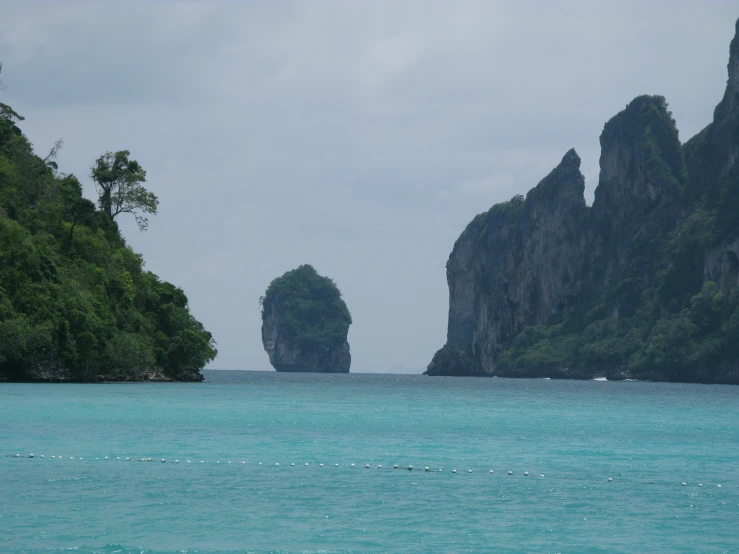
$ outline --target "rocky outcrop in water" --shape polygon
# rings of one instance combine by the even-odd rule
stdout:
[[[350,348],[347,339],[351,316],[338,288],[331,279],[319,275],[311,265],[303,265],[272,281],[261,301],[262,309],[262,341],[271,365],[279,372],[349,373],[351,364]]]
[[[573,149],[566,153],[557,167],[524,197],[520,195],[477,216],[457,239],[447,264],[450,303],[446,345],[435,355],[426,373],[430,375],[485,375],[578,378],[600,377],[739,383],[739,113],[739,22],[730,48],[729,79],[724,97],[715,112],[713,123],[682,146],[674,121],[662,96],[639,96],[605,125],[601,137],[600,177],[592,208],[585,205],[580,159]]]

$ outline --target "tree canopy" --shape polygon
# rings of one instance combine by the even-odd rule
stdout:
[[[100,209],[112,219],[123,213],[129,213],[134,216],[140,229],[145,230],[148,225],[148,220],[144,214],[156,214],[159,202],[157,196],[150,192],[142,185],[146,180],[146,172],[136,160],[129,160],[130,152],[126,150],[114,152],[107,152],[98,158],[92,168],[90,175],[94,182],[99,196],[98,202]]]

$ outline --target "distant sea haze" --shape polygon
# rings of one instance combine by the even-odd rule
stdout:
[[[423,368],[413,368],[393,367],[393,368],[374,371],[373,370],[367,371],[354,371],[351,373],[384,374],[394,374],[407,375],[422,374],[425,369]],[[270,372],[275,371],[268,367],[268,363],[266,368],[260,369],[250,369],[246,370],[237,368],[211,368],[204,371],[266,371]]]

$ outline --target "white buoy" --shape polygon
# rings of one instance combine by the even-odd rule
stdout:
[[[20,454],[16,454],[15,456],[16,458],[20,458]]]
[[[53,456],[52,454],[51,458],[55,458],[54,454]]]
[[[702,484],[698,484],[698,487],[703,487],[703,485]]]
[[[280,464],[279,463],[275,463],[275,466],[279,466]]]
[[[339,467],[339,464],[337,463],[336,462],[335,467]]]
[[[366,463],[365,468],[369,469],[371,467],[369,466],[371,465],[367,464]]]
[[[120,457],[116,457],[116,460],[120,460]]]
[[[202,460],[199,462],[202,464],[205,462]]]
[[[227,461],[227,464],[231,464],[232,462],[231,461]]]
[[[608,482],[612,482],[613,480],[613,479],[609,477],[608,480]]]
[[[83,460],[84,458],[83,457],[79,457],[79,460]]]
[[[291,467],[295,465],[294,463],[289,464],[291,465]]]
[[[456,473],[457,472],[455,468],[454,470],[453,468],[452,473]]]
[[[191,463],[191,461],[189,460],[187,460],[186,463]]]
[[[107,455],[106,457],[104,457],[105,460],[109,460],[108,459]]]
[[[180,461],[176,459],[174,462],[174,463],[178,464],[179,462]]]
[[[320,462],[319,467],[324,467],[324,465],[325,464],[321,463]]]
[[[126,461],[130,461],[130,457],[128,457],[127,456]]]
[[[430,471],[429,467],[427,466],[423,469],[428,472],[429,471]]]
[[[543,478],[544,476],[544,474],[542,474],[539,476]]]
[[[244,465],[247,463],[244,461],[242,461],[241,464]]]
[[[719,488],[721,488],[721,485],[719,484],[716,486]]]
[[[528,476],[530,474],[528,472],[524,472],[524,476]]]
[[[490,471],[489,469],[489,473],[492,474],[495,472],[491,469]]]
[[[382,465],[380,464],[378,464],[378,469],[382,469]]]
[[[44,458],[46,456],[42,455],[41,454],[40,458]]]
[[[681,483],[682,486],[686,486],[686,483],[684,482]]]
[[[508,473],[508,475],[513,475],[513,472],[509,470]]]
[[[34,458],[34,454],[32,452],[29,456],[29,458]]]
[[[439,472],[443,472],[442,468],[439,468],[438,472],[439,470]]]
[[[220,461],[217,461],[216,464],[220,464]]]
[[[408,470],[413,470],[413,466],[411,465],[409,465],[408,468]]]
[[[395,463],[393,466],[394,469],[397,469],[398,467],[397,463],[396,465]]]
[[[353,463],[350,464],[351,467],[355,467],[355,464]]]
[[[165,463],[165,459],[161,459],[161,463]]]
[[[70,456],[69,460],[70,459],[72,460],[75,458]]]
[[[309,462],[308,464],[306,461],[305,466],[309,466]]]
[[[262,465],[262,462],[259,462],[258,465]]]
[[[99,460],[100,459],[96,457],[95,460]],[[145,459],[144,461],[146,461]],[[60,458],[61,458],[61,457],[60,456]]]
[[[149,457],[148,460],[149,462],[153,461],[151,457]]]
[[[470,469],[468,469],[468,473],[472,473],[472,470]]]

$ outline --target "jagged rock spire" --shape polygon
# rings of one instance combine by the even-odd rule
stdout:
[[[735,26],[735,35],[730,45],[730,54],[727,68],[728,72],[728,76],[727,85],[723,99],[716,108],[714,115],[714,122],[717,127],[720,127],[737,117],[739,110],[739,18]]]

